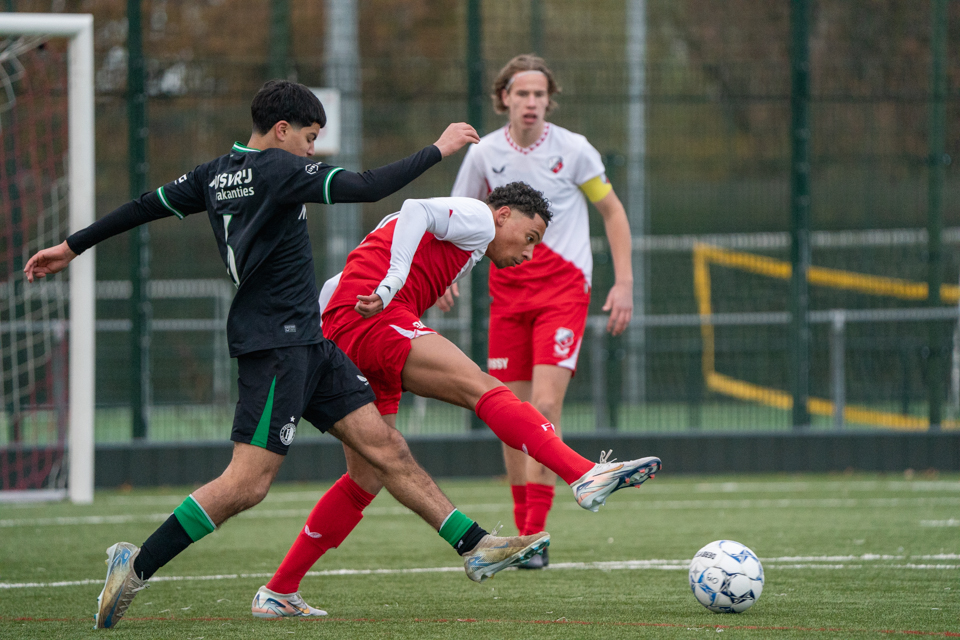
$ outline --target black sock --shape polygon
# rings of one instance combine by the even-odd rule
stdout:
[[[144,580],[150,578],[158,569],[166,564],[186,548],[193,542],[176,517],[172,514],[142,545],[139,553],[134,562],[134,570],[137,576]]]
[[[488,535],[488,532],[481,528],[475,521],[470,528],[466,531],[458,543],[453,547],[458,550],[461,556],[473,550],[484,536]]]

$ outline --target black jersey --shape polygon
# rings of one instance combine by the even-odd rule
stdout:
[[[394,192],[441,159],[439,150],[433,145],[408,158],[360,175],[278,149],[257,150],[235,143],[230,153],[201,165],[185,175],[124,206],[66,240],[73,251],[79,253],[100,240],[153,219],[174,215],[180,218],[206,210],[224,263],[237,291],[228,316],[227,332],[231,357],[263,349],[319,343],[322,339],[316,282],[304,202],[326,203],[372,201]]]

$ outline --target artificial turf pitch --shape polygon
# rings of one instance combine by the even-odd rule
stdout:
[[[331,613],[326,619],[255,620],[248,610],[255,590],[269,579],[325,485],[277,485],[262,505],[232,520],[162,569],[114,630],[92,631],[95,600],[105,575],[104,550],[118,539],[140,544],[191,489],[98,491],[94,505],[40,504],[0,506],[0,638],[204,638],[537,638],[785,638],[960,637],[960,478],[956,476],[797,475],[721,477],[671,477],[666,471],[640,488],[617,492],[596,515],[580,509],[561,485],[547,526],[552,535],[551,566],[542,572],[509,570],[480,585],[466,579],[458,556],[430,528],[383,493],[342,548],[328,553],[301,584],[306,601]],[[718,615],[701,608],[689,590],[686,568],[692,555],[704,544],[725,537],[751,546],[764,563],[766,586],[756,606],[741,615]],[[513,532],[508,486],[492,481],[441,481],[454,503],[489,529],[499,521]]]

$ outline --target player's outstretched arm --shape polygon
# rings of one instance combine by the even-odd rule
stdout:
[[[607,238],[610,245],[615,274],[615,283],[608,294],[602,309],[610,314],[606,330],[614,336],[621,334],[628,326],[632,317],[633,307],[633,285],[631,251],[631,237],[629,224],[624,207],[612,189],[605,197],[594,203],[603,218]]]
[[[330,198],[321,201],[328,203],[375,202],[397,191],[414,180],[444,157],[456,152],[465,145],[472,142],[479,142],[479,137],[473,127],[465,123],[455,123],[448,126],[437,142],[408,157],[381,167],[359,173],[348,171],[340,171],[332,177]]]
[[[62,244],[41,251],[32,257],[24,267],[24,274],[29,282],[61,271],[76,257],[95,245],[104,240],[154,220],[174,215],[183,216],[180,210],[175,210],[162,202],[159,194],[155,191],[144,194],[139,198],[122,205],[90,225],[72,234]],[[176,203],[188,214],[203,210],[204,206],[201,198],[195,207],[181,198],[178,193],[171,193],[176,199]],[[166,187],[173,187],[173,183]]]
[[[446,157],[455,153],[467,144],[474,143],[479,143],[480,139],[478,134],[472,126],[466,123],[453,123],[449,125],[441,136],[434,144],[441,152],[442,156]]]
[[[35,279],[58,273],[64,269],[77,255],[70,248],[66,241],[56,246],[41,250],[29,259],[23,270],[28,282],[33,283]]]

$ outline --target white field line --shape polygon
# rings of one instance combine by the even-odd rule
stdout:
[[[898,508],[941,506],[960,506],[960,497],[861,498],[831,498],[767,499],[659,500],[633,501],[615,505],[620,508],[651,510],[698,510],[794,508],[844,508]],[[169,516],[169,512],[146,514],[102,515],[7,519],[0,520],[0,528],[93,525],[151,522],[161,522]],[[252,519],[305,518],[309,513],[312,503],[308,507],[293,509],[254,509],[240,514],[235,517]],[[465,513],[495,513],[510,509],[507,503],[461,505],[459,509]],[[404,507],[398,505],[386,507],[370,507],[364,510],[365,516],[415,515]],[[553,508],[565,510],[580,510],[574,502],[560,502]],[[923,524],[920,526],[956,526],[949,524]],[[923,522],[953,522],[924,520]]]
[[[930,493],[935,492],[960,493],[960,482],[950,481],[916,481],[862,480],[849,482],[839,481],[816,482],[794,481],[752,482],[732,482],[666,483],[645,485],[644,490],[654,498],[670,494],[730,494],[823,492],[827,493],[852,492]],[[124,506],[128,505],[143,506],[149,505],[177,507],[185,497],[181,494],[170,494],[143,496],[125,495],[111,495],[105,496],[101,494],[96,501],[97,506]],[[264,501],[264,506],[276,503],[303,502],[316,502],[324,491],[281,491],[270,494]],[[38,507],[36,503],[4,504],[5,509],[30,509]]]
[[[684,483],[646,485],[645,489],[654,495],[665,494],[760,493],[797,493],[819,491],[832,494],[838,491],[863,492],[874,491],[924,493],[944,491],[960,494],[960,481],[916,481],[865,480],[846,482],[841,481],[815,482],[791,481],[755,482],[702,482],[694,484]],[[175,507],[182,501],[183,495],[172,495],[138,496],[122,495],[110,496],[98,499],[97,503],[124,505],[169,504]],[[312,491],[278,491],[268,496],[264,503],[318,500],[323,490]]]
[[[761,558],[766,571],[784,569],[829,570],[889,569],[898,570],[960,570],[960,564],[937,564],[906,562],[899,562],[891,564],[876,564],[875,561],[906,560],[908,556],[894,556],[878,554],[865,554],[860,556],[817,556],[770,558]],[[552,563],[546,570],[553,571],[578,570],[597,570],[601,571],[636,570],[688,571],[689,560],[652,559],[583,563]],[[339,569],[307,572],[308,577],[391,575],[462,572],[462,566],[395,569]],[[154,576],[150,583],[250,579],[264,579],[272,577],[273,573],[235,573],[189,576]],[[70,581],[9,583],[0,582],[0,589],[45,588],[97,585],[104,583],[102,578]],[[910,560],[935,559],[960,559],[960,554],[941,554],[937,556],[909,556]]]
[[[960,520],[951,518],[947,520],[920,520],[920,527],[960,527]]]

